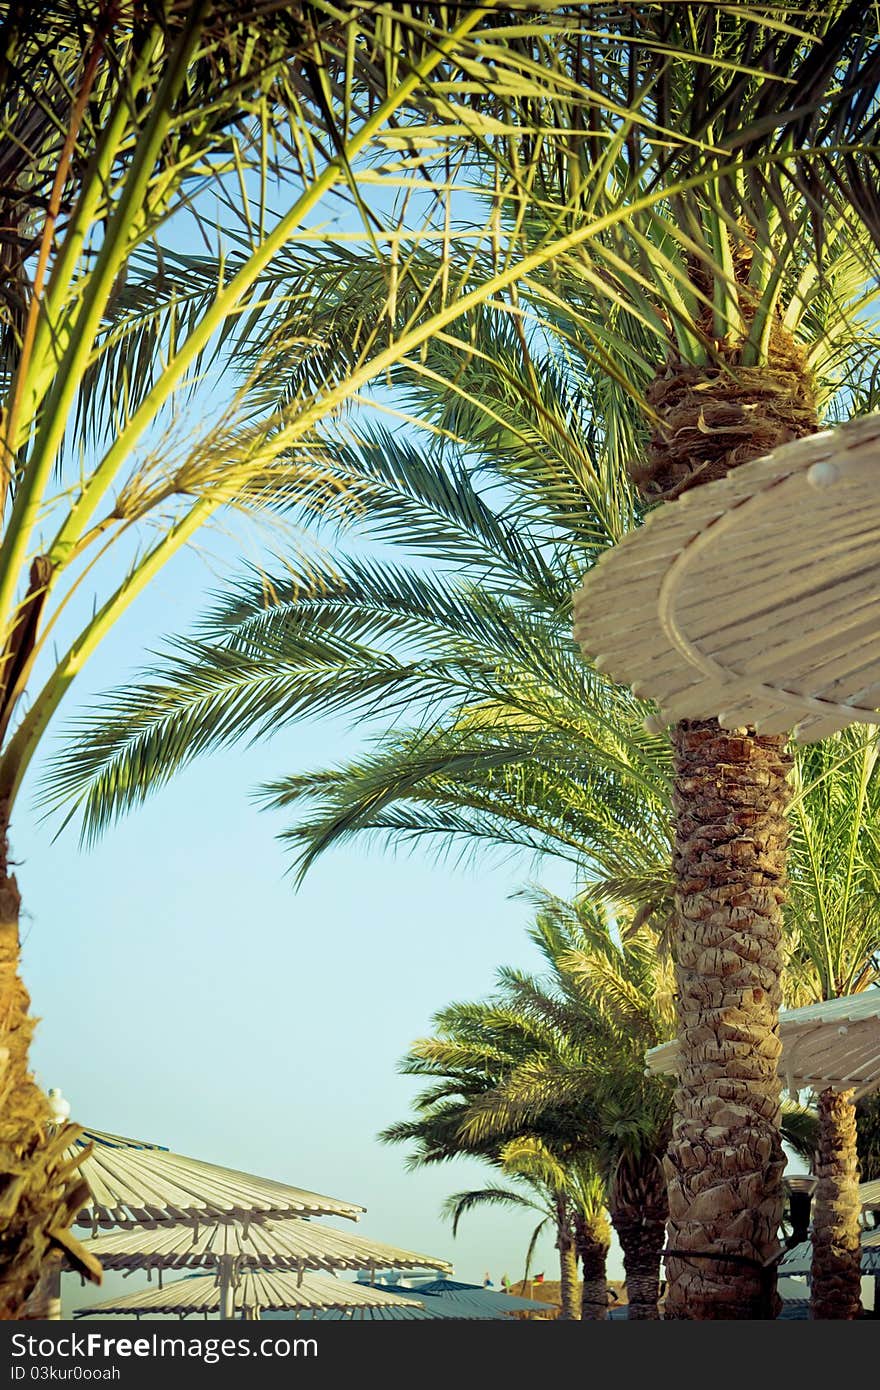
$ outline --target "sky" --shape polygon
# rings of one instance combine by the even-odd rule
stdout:
[[[46,820],[36,804],[41,778],[70,718],[134,675],[168,634],[186,632],[237,562],[229,533],[199,534],[195,548],[176,557],[124,616],[74,685],[29,771],[12,827],[12,852],[23,900],[22,936],[25,979],[39,1024],[31,1057],[41,1084],[60,1088],[83,1125],[163,1144],[178,1152],[359,1203],[368,1209],[358,1226],[368,1236],[454,1263],[456,1276],[476,1282],[522,1276],[527,1245],[541,1214],[492,1208],[466,1216],[456,1239],[439,1211],[447,1195],[498,1179],[473,1160],[413,1173],[405,1169],[405,1151],[378,1143],[379,1130],[406,1117],[419,1081],[398,1075],[397,1064],[413,1040],[430,1032],[432,1014],[453,1001],[487,995],[500,965],[539,968],[538,953],[525,936],[531,909],[514,894],[530,882],[567,895],[573,887],[571,867],[546,862],[537,879],[530,857],[482,858],[468,867],[439,862],[425,849],[395,853],[365,842],[329,851],[296,891],[277,835],[288,823],[284,814],[257,810],[254,790],[269,778],[332,764],[359,746],[362,733],[340,720],[304,721],[253,748],[243,747],[199,761],[89,849],[80,849],[75,825],[59,833],[60,817]],[[101,1290],[80,1288],[78,1276],[65,1277],[65,1310],[144,1283],[145,1275],[108,1275]],[[559,1277],[551,1233],[538,1244],[532,1270]],[[179,249],[201,249],[184,219],[168,233]],[[608,1273],[621,1278],[623,1265],[615,1251]],[[59,643],[76,620],[73,610],[58,631]]]
[[[328,852],[296,891],[278,835],[285,815],[256,809],[253,790],[270,777],[336,761],[360,739],[343,721],[305,721],[262,744],[202,759],[115,828],[92,850],[80,849],[76,829],[42,817],[34,803],[41,772],[69,717],[102,691],[132,675],[167,633],[186,629],[218,582],[228,545],[209,542],[174,562],[126,616],[75,686],[19,800],[12,846],[24,906],[23,941],[25,976],[39,1024],[32,1058],[42,1085],[62,1088],[74,1118],[87,1126],[159,1142],[179,1152],[360,1203],[367,1208],[359,1229],[384,1241],[449,1260],[464,1280],[520,1276],[536,1215],[492,1209],[466,1217],[456,1239],[439,1214],[449,1193],[483,1184],[489,1171],[470,1161],[409,1174],[403,1150],[379,1144],[377,1131],[406,1115],[418,1082],[395,1071],[411,1040],[429,1033],[431,1015],[451,1001],[487,994],[500,964],[538,968],[538,954],[525,935],[530,909],[513,895],[529,881],[568,893],[571,869],[547,861],[538,876],[530,858],[482,858],[469,867],[358,843]],[[122,1276],[108,1274],[103,1291],[81,1290],[74,1275],[64,1281],[68,1306],[114,1293]],[[556,1277],[556,1254],[549,1234],[541,1240],[533,1269]],[[134,1274],[123,1287],[133,1289],[145,1278]],[[609,1273],[623,1273],[616,1255]]]

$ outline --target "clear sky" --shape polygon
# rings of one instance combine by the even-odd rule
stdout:
[[[355,1201],[368,1207],[360,1229],[378,1239],[452,1260],[463,1279],[520,1275],[533,1222],[528,1214],[491,1210],[467,1217],[456,1240],[438,1212],[449,1192],[481,1184],[489,1171],[470,1161],[413,1174],[405,1171],[403,1150],[381,1146],[374,1136],[388,1123],[405,1117],[418,1082],[396,1074],[396,1064],[412,1039],[429,1031],[431,1014],[451,1001],[489,992],[499,964],[538,967],[537,953],[527,940],[528,906],[510,896],[536,875],[530,859],[483,859],[471,869],[365,844],[330,852],[295,893],[277,834],[284,817],[256,810],[251,793],[260,782],[283,773],[336,761],[358,738],[342,722],[310,721],[259,746],[203,759],[114,830],[92,851],[81,850],[72,827],[53,840],[57,824],[41,820],[33,804],[40,762],[19,804],[12,845],[25,909],[23,927],[25,971],[39,1025],[33,1058],[44,1086],[60,1086],[73,1106],[73,1117],[93,1127],[157,1141],[184,1153]],[[97,692],[131,675],[165,634],[187,628],[207,592],[217,588],[220,543],[176,561],[130,612],[74,688],[56,728]],[[539,881],[562,893],[571,887],[568,869],[546,863]],[[556,1277],[555,1252],[549,1235],[539,1246],[536,1268]],[[109,1276],[104,1292],[112,1292],[120,1276]]]

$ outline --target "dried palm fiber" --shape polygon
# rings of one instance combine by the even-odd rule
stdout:
[[[742,365],[743,342],[713,338],[713,315],[708,305],[697,324],[698,335],[712,345],[712,365],[691,365],[672,355],[646,391],[646,400],[656,420],[644,458],[631,464],[630,473],[646,501],[671,500],[694,486],[722,478],[733,469],[780,446],[814,432],[818,427],[815,395],[804,353],[775,314],[770,330],[766,362],[758,367]],[[743,241],[734,258],[740,312],[746,331],[754,318],[756,305],[752,290],[744,283],[751,261],[751,246]],[[699,291],[711,297],[711,281],[694,265],[690,273]]]
[[[785,897],[789,758],[785,735],[756,736],[751,729],[724,730],[713,720],[681,721],[673,731],[676,906],[675,946],[678,1032],[682,1059],[675,1096],[672,1135],[665,1162],[669,1200],[666,1319],[776,1318],[780,1309],[773,1267],[783,1209],[780,1082],[778,1078],[782,908]],[[713,316],[708,304],[697,329],[711,349],[711,364],[700,367],[671,355],[649,389],[647,398],[656,418],[644,461],[632,471],[646,501],[670,499],[818,428],[814,394],[803,355],[777,315],[770,329],[765,362],[757,367],[742,365],[743,339],[713,337]],[[746,327],[754,319],[755,302],[746,283],[752,253],[747,228],[733,258],[740,313]],[[693,267],[694,284],[711,299],[711,284],[700,267]]]
[[[859,1173],[856,1140],[856,1116],[853,1091],[835,1091],[829,1088],[819,1094],[819,1149],[816,1170],[817,1182],[813,1200],[813,1222],[811,1284],[811,1317],[815,1319],[853,1320],[861,1314],[861,1267]]]
[[[56,1131],[51,1124],[47,1098],[35,1082],[28,1065],[28,1051],[35,1022],[30,1016],[30,999],[18,973],[20,895],[14,875],[9,873],[5,821],[0,832],[0,1266],[4,1270],[0,1291],[0,1319],[16,1319],[38,1281],[48,1259],[63,1251],[75,1269],[90,1277],[100,1277],[100,1268],[68,1231],[88,1193],[76,1172],[79,1160],[71,1161],[65,1150],[81,1131],[69,1124]]]

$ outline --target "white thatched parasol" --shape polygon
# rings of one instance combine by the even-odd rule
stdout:
[[[813,1089],[854,1090],[858,1098],[880,1085],[880,989],[872,988],[861,993],[779,1013],[779,1025],[782,1048],[780,1075],[789,1090]],[[646,1052],[646,1069],[653,1074],[676,1073],[678,1061],[678,1040],[673,1040]]]
[[[873,415],[786,445],[660,507],[598,562],[575,597],[575,636],[597,667],[659,705],[661,722],[716,717],[724,727],[755,726],[760,733],[782,733],[794,728],[799,741],[814,742],[854,722],[877,723],[880,689],[880,415]]]
[[[85,1147],[91,1149],[77,1169],[89,1188],[89,1202],[78,1213],[77,1224],[90,1226],[94,1235],[100,1227],[121,1227],[210,1223],[241,1221],[246,1231],[250,1224],[272,1219],[329,1215],[358,1220],[364,1207],[275,1181],[173,1153],[154,1144],[86,1129],[67,1151],[71,1159],[80,1155]],[[68,1118],[70,1107],[57,1090],[49,1091],[55,1122],[61,1124]],[[225,1307],[229,1297],[229,1270],[224,1266],[220,1275]],[[60,1293],[57,1281],[51,1294],[57,1306]]]
[[[302,1219],[253,1223],[248,1228],[238,1222],[202,1224],[198,1226],[175,1226],[157,1225],[150,1229],[131,1229],[103,1234],[86,1244],[90,1254],[98,1258],[105,1269],[136,1269],[159,1270],[193,1268],[218,1269],[226,1262],[236,1270],[259,1268],[302,1272],[310,1270],[415,1269],[451,1270],[448,1262],[394,1247],[354,1233],[339,1231]]]
[[[409,1302],[389,1292],[352,1282],[312,1276],[301,1279],[292,1274],[274,1271],[250,1270],[244,1274],[235,1290],[234,1299],[236,1307],[251,1316],[258,1314],[259,1310],[294,1311],[301,1309],[346,1309],[409,1306]],[[199,1276],[174,1281],[163,1288],[150,1288],[114,1298],[76,1311],[76,1317],[116,1315],[133,1317],[167,1315],[218,1314],[221,1306],[221,1288],[214,1276]]]
[[[272,1180],[180,1155],[153,1143],[126,1138],[87,1128],[68,1150],[71,1159],[91,1145],[91,1150],[77,1170],[89,1187],[89,1201],[78,1214],[77,1225],[92,1227],[93,1234],[98,1228],[227,1221],[253,1222],[270,1219],[323,1215],[342,1216],[356,1221],[366,1208]],[[67,1103],[55,1092],[49,1092],[58,1122],[66,1117]]]

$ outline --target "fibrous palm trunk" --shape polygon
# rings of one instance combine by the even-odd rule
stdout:
[[[72,1164],[64,1159],[64,1149],[79,1132],[73,1125],[54,1132],[51,1125],[47,1098],[36,1084],[28,1067],[28,1052],[34,1024],[29,1015],[30,999],[20,977],[19,911],[20,897],[15,877],[9,873],[5,817],[0,824],[0,1319],[18,1319],[48,1260],[64,1248],[75,1262],[84,1257],[83,1273],[98,1267],[69,1234],[69,1226],[88,1193],[85,1185],[72,1174]]]
[[[606,1320],[608,1315],[607,1257],[610,1243],[607,1222],[603,1214],[589,1222],[582,1214],[576,1213],[574,1223],[576,1253],[580,1260],[582,1273],[581,1302],[581,1320]]]
[[[577,1257],[569,1217],[568,1206],[564,1199],[558,1199],[557,1204],[557,1231],[556,1246],[559,1253],[560,1269],[560,1278],[561,1320],[580,1320],[580,1311],[578,1289]]]
[[[782,905],[784,896],[788,757],[783,738],[722,731],[714,720],[682,723],[674,732],[677,910],[676,969],[680,1056],[672,1135],[666,1161],[669,1205],[666,1318],[727,1319],[775,1317],[779,1311],[773,1266],[783,1208],[780,1083],[778,1078]]]
[[[673,950],[676,962],[679,1065],[672,1134],[666,1162],[669,1196],[666,1318],[699,1319],[774,1318],[778,1312],[774,1264],[783,1209],[780,1084],[777,1076],[782,908],[785,893],[787,776],[790,765],[782,736],[759,736],[747,728],[725,733],[714,719],[682,722],[673,730],[676,910]],[[769,326],[765,364],[742,367],[740,344],[716,338],[710,314],[700,328],[715,344],[718,365],[698,366],[671,358],[648,391],[648,401],[658,419],[643,465],[634,474],[647,500],[672,499],[818,427],[813,389],[804,356],[777,315]],[[755,301],[748,284],[751,259],[747,237],[733,252],[744,321],[752,320]],[[712,297],[709,276],[702,288]]]
[[[811,1275],[811,1316],[816,1319],[853,1320],[861,1315],[861,1275],[859,1171],[856,1143],[856,1118],[852,1090],[838,1093],[828,1089],[819,1095],[819,1148],[816,1172],[818,1180],[813,1201],[813,1249]]]
[[[629,1320],[657,1320],[661,1261],[668,1210],[665,1179],[659,1162],[650,1154],[641,1163],[619,1164],[612,1186],[610,1198],[612,1223],[621,1245],[625,1270]]]

